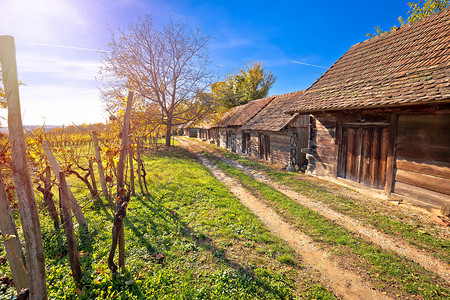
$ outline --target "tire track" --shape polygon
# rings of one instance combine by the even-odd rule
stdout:
[[[238,197],[240,201],[262,220],[270,231],[287,242],[302,258],[305,263],[319,270],[327,280],[329,285],[337,295],[345,297],[347,299],[393,299],[374,288],[370,283],[366,281],[357,273],[341,268],[338,261],[330,258],[329,253],[323,250],[308,236],[296,229],[289,223],[285,221],[277,213],[251,194],[233,178],[224,173],[210,161],[205,157],[197,152],[193,151],[197,156],[201,163],[219,180],[224,183],[231,192]],[[182,143],[186,146],[186,141]]]
[[[322,216],[335,222],[346,229],[358,234],[360,238],[369,241],[387,251],[394,252],[407,258],[417,263],[427,270],[436,274],[450,284],[450,266],[436,258],[435,258],[425,251],[413,246],[398,238],[394,238],[377,230],[371,226],[363,225],[361,221],[352,218],[348,216],[333,210],[321,202],[313,200],[304,196],[281,184],[275,183],[262,172],[250,168],[242,165],[230,159],[218,157],[224,162],[238,169],[258,181],[266,184],[302,205],[322,215]],[[196,145],[211,153],[213,151],[196,141]]]

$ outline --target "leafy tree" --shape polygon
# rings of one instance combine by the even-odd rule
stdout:
[[[218,103],[228,108],[248,103],[249,101],[266,97],[271,87],[277,78],[270,72],[265,72],[261,62],[254,62],[246,65],[244,69],[239,69],[225,76],[224,80],[215,83],[211,85],[212,96],[218,101]]]
[[[426,17],[434,13],[442,10],[448,7],[449,3],[449,0],[421,0],[416,3],[414,2],[408,2],[409,8],[407,22],[411,23]],[[366,36],[371,38],[386,32],[379,27],[381,26],[375,26],[376,33],[367,33]],[[405,23],[404,19],[400,16],[398,19],[400,26],[403,26]],[[394,30],[398,27],[394,25],[390,30]]]
[[[200,91],[204,91],[211,84],[212,74],[208,69],[210,63],[207,45],[211,37],[202,33],[199,29],[191,30],[183,23],[175,23],[172,19],[168,24],[158,27],[154,25],[151,17],[146,15],[135,23],[130,23],[126,31],[119,29],[116,33],[112,32],[112,39],[109,46],[111,51],[105,54],[101,75],[109,80],[108,86],[115,98],[124,98],[119,94],[126,88],[137,92],[139,99],[143,100],[147,105],[156,104],[158,108],[161,122],[166,128],[166,146],[170,145],[172,126],[186,122],[186,110],[190,111],[189,115],[196,117],[206,110],[208,106],[197,105],[196,96]],[[197,113],[191,113],[194,106]]]

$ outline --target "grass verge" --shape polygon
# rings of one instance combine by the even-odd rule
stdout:
[[[436,232],[432,229],[423,227],[413,220],[407,221],[408,217],[400,211],[387,213],[380,207],[375,209],[356,199],[340,196],[329,187],[335,184],[329,183],[322,185],[316,180],[300,173],[288,172],[275,170],[263,163],[249,160],[246,158],[232,153],[225,149],[219,148],[212,145],[207,145],[213,150],[228,158],[235,160],[243,165],[266,172],[269,178],[276,182],[283,184],[297,192],[309,198],[320,201],[328,205],[332,209],[346,215],[372,225],[380,231],[393,236],[400,237],[412,245],[429,251],[435,257],[449,264],[450,264],[450,240],[443,238]]]
[[[396,254],[383,250],[377,246],[363,240],[357,236],[317,213],[301,205],[265,184],[257,181],[251,177],[222,161],[213,155],[205,153],[224,172],[238,179],[242,185],[259,198],[263,199],[279,213],[292,222],[296,224],[301,231],[310,236],[316,241],[325,244],[335,254],[346,257],[351,261],[359,261],[359,266],[352,266],[362,268],[369,277],[379,289],[387,291],[402,298],[411,295],[419,295],[425,298],[446,298],[450,293],[444,281],[432,273],[424,269],[417,264]]]

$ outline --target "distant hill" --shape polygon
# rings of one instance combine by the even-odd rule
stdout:
[[[41,128],[43,126],[41,125],[25,125],[23,126],[25,131],[31,131],[37,128]],[[44,130],[46,131],[50,131],[56,128],[61,127],[63,126],[61,125],[44,125]],[[5,133],[9,132],[8,131],[8,127],[0,127],[0,132]]]

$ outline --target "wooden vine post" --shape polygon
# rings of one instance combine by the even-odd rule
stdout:
[[[117,200],[118,200],[116,212],[114,216],[112,235],[112,243],[110,253],[108,259],[108,267],[114,274],[117,270],[117,267],[114,262],[114,256],[117,245],[119,246],[119,267],[121,268],[125,267],[125,247],[124,234],[123,219],[126,215],[126,210],[129,198],[129,196],[125,188],[124,179],[125,161],[127,157],[127,150],[129,134],[129,128],[131,113],[133,98],[133,92],[129,91],[127,99],[127,103],[122,130],[122,137],[119,160],[117,167]]]
[[[24,235],[26,250],[26,264],[28,272],[28,286],[30,290],[30,298],[35,299],[43,300],[47,299],[47,290],[45,274],[45,263],[41,231],[33,187],[28,165],[25,139],[21,115],[16,61],[15,54],[15,46],[13,37],[9,36],[0,36],[0,62],[2,66],[2,75],[8,110],[8,124],[9,136],[11,147],[13,176],[17,195],[20,215]]]
[[[59,228],[59,218],[58,213],[56,209],[55,204],[53,200],[53,194],[51,191],[52,187],[51,178],[51,171],[50,166],[46,166],[45,171],[44,169],[45,175],[40,175],[43,177],[44,187],[40,185],[38,185],[37,190],[38,190],[43,193],[43,198],[48,208],[50,214],[53,220],[54,226],[56,230]]]
[[[6,255],[9,263],[14,282],[15,287],[18,293],[24,288],[28,288],[27,272],[25,266],[25,260],[17,231],[15,221],[10,206],[2,175],[0,170],[0,216],[0,229],[6,251]]]
[[[133,156],[134,152],[130,142],[129,144],[129,157],[130,175],[130,181],[131,195],[133,195],[133,197],[136,193],[135,188],[135,184],[134,167]]]
[[[137,142],[137,161],[138,169],[137,167],[138,177],[138,182],[140,187],[141,193],[142,194],[144,194],[144,191],[142,183],[141,167],[141,163],[140,150],[141,152],[140,146],[140,142],[139,137],[136,142]]]
[[[108,192],[104,171],[101,158],[100,151],[97,134],[94,130],[92,133],[95,153],[96,159],[102,190],[103,195],[107,198],[110,206],[112,209],[112,202]]]
[[[75,197],[69,187],[67,186],[68,193],[70,200],[70,206],[73,213],[78,223],[83,226],[88,227],[88,223]],[[42,147],[53,172],[59,181],[59,174],[61,170],[58,163],[51,150],[46,140],[42,142]],[[61,182],[58,183],[61,184]]]
[[[95,197],[96,199],[99,195],[97,187],[97,185],[93,168],[93,163],[92,159],[89,159],[89,175],[91,179],[92,184],[92,188],[94,192]]]
[[[59,187],[59,191],[61,207],[61,210],[63,218],[62,222],[63,222],[65,230],[68,249],[69,259],[73,276],[76,281],[80,284],[82,277],[82,273],[79,261],[79,257],[77,249],[75,236],[70,206],[70,199],[67,184],[65,177],[64,172],[61,171],[58,175],[60,184]]]

